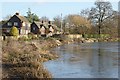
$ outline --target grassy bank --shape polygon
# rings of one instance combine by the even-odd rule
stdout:
[[[52,76],[43,66],[43,62],[46,61],[58,58],[58,56],[50,52],[50,49],[53,47],[57,46],[57,42],[53,39],[49,39],[43,40],[45,39],[41,39],[39,40],[23,41],[13,40],[3,41],[2,44],[2,67],[3,73],[2,77],[5,78],[25,78],[23,79],[30,78],[34,78],[38,79],[45,78],[49,78],[49,80]]]

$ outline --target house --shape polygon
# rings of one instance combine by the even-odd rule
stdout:
[[[6,23],[2,25],[2,33],[7,35],[8,34],[10,33],[10,29],[14,26],[17,27],[18,30],[20,35],[25,35],[29,33],[30,31],[30,24],[28,20],[23,16],[22,16],[18,13],[17,13],[11,17]]]
[[[40,34],[40,31],[39,31],[41,24],[41,22],[36,22],[34,21],[31,25],[31,32],[35,34]]]
[[[33,22],[31,25],[31,32],[35,34],[39,34],[43,36],[44,35],[45,35],[48,36],[46,35],[51,36],[57,32],[58,30],[57,26],[53,25],[49,20],[49,22],[45,22],[41,21],[43,22]]]

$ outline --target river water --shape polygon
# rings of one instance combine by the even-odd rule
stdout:
[[[56,60],[52,60],[44,63],[45,68],[47,68],[51,73],[54,79],[55,78],[118,78],[118,43],[116,42],[102,42],[100,43],[82,43],[66,44],[64,45],[53,49],[52,51],[56,53],[61,57]]]

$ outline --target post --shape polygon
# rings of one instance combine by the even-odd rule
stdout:
[[[6,38],[5,35],[3,35],[3,39],[5,42]]]

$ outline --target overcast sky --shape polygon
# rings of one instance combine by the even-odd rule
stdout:
[[[57,0],[59,1],[55,0],[57,1],[53,0],[28,0],[24,1],[26,0],[17,0],[19,1],[13,0],[1,0],[0,3],[0,20],[4,19],[7,15],[13,15],[16,13],[14,12],[19,12],[21,16],[22,15],[25,15],[23,16],[27,15],[26,13],[28,10],[28,8],[31,8],[31,11],[36,14],[40,17],[45,16],[49,18],[51,21],[53,18],[54,17],[61,14],[62,13],[64,18],[65,15],[72,14],[79,14],[82,9],[84,9],[94,7],[94,2],[97,0],[80,0],[82,1],[78,0]],[[112,5],[114,10],[118,10],[118,0],[108,0],[110,1]]]

